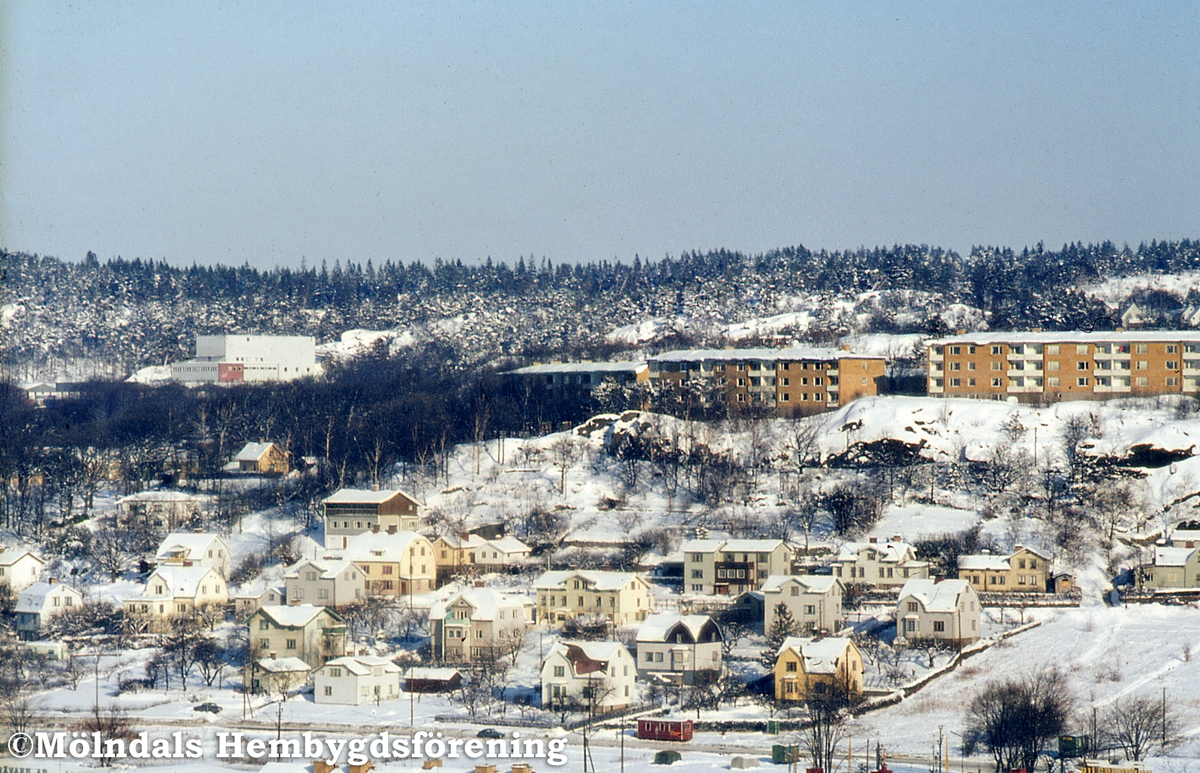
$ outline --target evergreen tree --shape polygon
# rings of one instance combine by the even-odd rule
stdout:
[[[800,627],[790,610],[785,603],[779,602],[774,608],[774,620],[766,633],[767,647],[762,654],[762,662],[769,670],[774,668],[778,652],[787,638],[798,635]]]

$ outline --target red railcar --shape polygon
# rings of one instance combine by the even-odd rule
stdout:
[[[693,736],[693,722],[689,719],[652,718],[654,719],[638,719],[637,737],[643,739],[669,741],[690,741]]]

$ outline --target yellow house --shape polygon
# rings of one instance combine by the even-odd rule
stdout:
[[[409,530],[396,533],[366,533],[350,538],[347,546],[340,557],[358,567],[363,575],[363,586],[367,595],[384,596],[402,596],[428,592],[436,587],[436,565],[433,545],[424,537]]]
[[[777,701],[800,701],[825,700],[833,698],[853,700],[862,697],[864,670],[862,654],[850,638],[842,637],[810,638],[789,636],[779,648],[774,669],[775,697]]]
[[[997,556],[986,554],[960,556],[958,562],[959,578],[969,581],[977,592],[1046,592],[1049,569],[1049,558],[1031,549],[1018,545],[1011,556]]]
[[[234,458],[239,472],[250,473],[281,474],[287,474],[290,470],[289,456],[285,451],[273,442],[250,442],[245,445]]]
[[[251,652],[257,657],[280,658],[299,658],[313,668],[318,668],[328,660],[345,654],[346,630],[344,619],[330,608],[310,605],[292,606],[263,606],[246,619]]]
[[[607,617],[614,626],[625,626],[642,622],[654,610],[648,582],[641,576],[631,573],[591,570],[568,571],[552,570],[543,573],[533,584],[537,594],[537,618],[539,622],[562,623],[573,617],[596,615]]]

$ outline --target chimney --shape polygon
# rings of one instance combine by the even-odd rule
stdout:
[[[851,350],[851,346],[849,345],[841,345],[841,347],[840,347],[842,351],[850,352]]]
[[[269,654],[269,659],[273,660],[277,659],[276,658],[277,653],[274,651],[270,651]]]
[[[1022,544],[1016,544],[1014,547],[1014,552],[1018,552],[1024,549]]]
[[[967,331],[964,329],[957,329],[954,333],[959,336],[965,335]]]
[[[53,577],[49,578],[48,582],[52,585],[57,583],[57,579],[56,577]]]
[[[374,524],[373,526],[372,524],[372,533],[379,533],[380,529],[380,528],[378,524]]]
[[[478,580],[474,582],[474,587],[479,588],[485,588],[487,584],[483,581]]]
[[[877,544],[877,537],[873,536],[869,538],[869,543],[872,544]]]
[[[371,489],[373,491],[379,491],[381,486],[377,483],[373,483],[375,484],[372,484]]]
[[[935,585],[940,583],[945,580],[945,574],[934,574],[932,578]]]
[[[1196,543],[1190,540],[1185,543],[1185,547],[1188,549],[1192,549],[1196,547]],[[53,580],[50,581],[53,582]]]
[[[990,555],[991,552],[990,549],[984,549],[980,551],[982,555]]]
[[[894,542],[902,542],[902,536],[900,535],[893,535],[892,540]]]

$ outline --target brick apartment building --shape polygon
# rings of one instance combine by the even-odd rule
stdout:
[[[698,382],[701,389],[718,402],[770,409],[783,417],[820,412],[844,405],[859,397],[874,395],[886,391],[885,359],[880,356],[854,354],[844,350],[831,348],[794,347],[779,349],[764,348],[676,350],[649,358],[649,378],[660,386],[679,385],[688,381]]]
[[[1069,332],[1007,332],[963,334],[931,341],[927,344],[928,393],[933,396],[1000,400],[1015,397],[1018,401],[1038,403],[1066,400],[1100,400],[1115,397],[1200,393],[1200,331],[1125,331],[1085,333]]]

